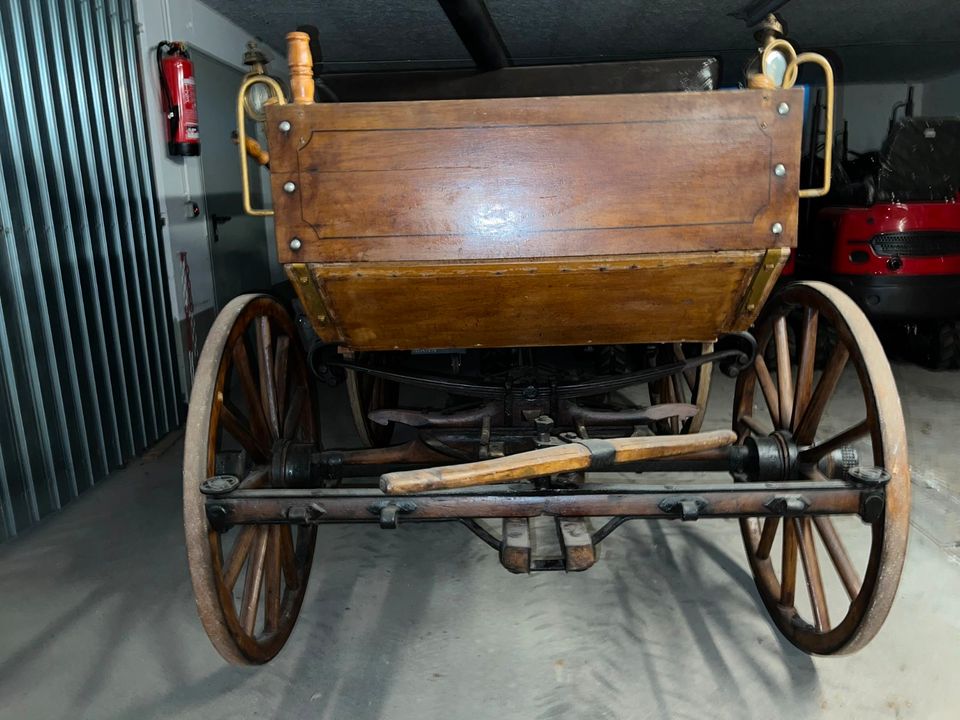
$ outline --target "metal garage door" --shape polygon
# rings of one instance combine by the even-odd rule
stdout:
[[[178,396],[171,347],[171,331],[140,85],[132,0],[3,0],[0,9],[0,367],[0,540],[11,536],[59,508],[179,424]]]

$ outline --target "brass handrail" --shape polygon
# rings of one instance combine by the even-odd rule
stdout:
[[[247,215],[261,217],[269,217],[274,215],[274,211],[270,209],[260,209],[252,207],[249,183],[249,173],[247,153],[247,138],[245,125],[246,119],[245,114],[244,101],[249,88],[258,83],[265,84],[273,90],[275,102],[280,105],[287,104],[282,88],[274,78],[266,75],[253,75],[246,78],[241,85],[238,92],[236,109],[237,115],[237,129],[238,145],[241,169],[243,210]]]
[[[827,97],[826,112],[826,136],[825,143],[823,184],[817,188],[805,188],[799,190],[799,197],[804,198],[821,197],[829,192],[831,185],[833,148],[834,112],[834,73],[828,60],[818,53],[806,52],[798,55],[790,42],[781,38],[769,40],[763,48],[760,59],[760,71],[748,77],[750,88],[771,89],[779,87],[786,89],[793,87],[797,79],[799,66],[805,63],[811,63],[820,66],[824,73]],[[787,62],[783,78],[778,86],[775,80],[764,72],[770,55],[773,51],[778,51],[783,55]],[[815,152],[817,148],[812,148],[810,152]]]

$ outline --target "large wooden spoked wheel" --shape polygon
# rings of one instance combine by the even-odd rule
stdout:
[[[677,375],[666,377],[649,385],[650,400],[653,404],[664,403],[689,403],[697,406],[698,412],[694,416],[681,420],[676,417],[656,423],[653,427],[658,434],[682,434],[699,432],[702,426],[709,397],[713,363],[707,363]],[[686,361],[688,357],[696,357],[713,351],[713,344],[683,343],[673,343],[661,347],[658,356],[658,365]]]
[[[317,438],[312,380],[304,352],[292,319],[277,301],[265,295],[244,295],[233,300],[219,314],[207,338],[198,363],[187,419],[184,464],[184,520],[189,566],[200,618],[213,644],[223,657],[233,664],[259,664],[269,661],[282,648],[299,614],[313,557],[317,528],[283,525],[236,527],[221,535],[209,525],[200,484],[213,475],[230,474],[240,478],[242,488],[270,487],[271,450],[279,439],[314,442]]]
[[[883,516],[871,525],[854,516],[748,519],[740,521],[748,559],[762,599],[779,630],[799,649],[814,654],[849,653],[863,646],[876,634],[888,614],[899,582],[908,536],[910,482],[903,415],[891,370],[875,333],[861,310],[842,292],[822,282],[789,284],[769,303],[757,331],[758,351],[756,363],[738,376],[734,406],[734,427],[742,443],[749,434],[766,435],[773,428],[789,431],[799,447],[799,467],[802,478],[814,480],[825,477],[817,465],[841,447],[859,452],[858,465],[883,468],[889,475]],[[788,341],[786,315],[797,308],[803,315],[794,364]],[[817,341],[832,336],[834,345],[822,370],[816,369]],[[833,412],[846,415],[842,430],[827,433],[821,429]],[[766,348],[771,341],[776,349],[774,366],[768,368]],[[834,332],[817,332],[828,324]],[[798,568],[804,576],[798,584]]]
[[[369,414],[374,411],[386,408],[397,408],[399,400],[399,384],[393,381],[348,369],[346,373],[346,383],[351,410],[355,426],[361,442],[365,447],[383,447],[390,443],[394,430],[394,422],[383,425],[375,423],[369,419]],[[363,361],[379,366],[384,364],[377,361],[378,355],[363,355]]]

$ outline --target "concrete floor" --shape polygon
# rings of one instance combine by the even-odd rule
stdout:
[[[493,552],[459,525],[407,526],[394,533],[368,527],[322,527],[311,584],[298,625],[282,655],[264,668],[231,668],[213,651],[195,615],[180,525],[180,442],[154,460],[135,462],[31,532],[0,547],[0,719],[45,718],[326,718],[332,720],[538,718],[956,718],[960,712],[960,480],[957,475],[957,428],[960,424],[960,376],[901,366],[896,371],[907,414],[915,497],[914,526],[899,597],[882,632],[865,650],[846,658],[810,658],[780,640],[765,616],[746,566],[736,524],[732,521],[631,523],[604,542],[600,563],[586,573],[511,576],[501,568]],[[721,380],[712,399],[711,428],[729,423],[731,384]],[[857,409],[841,402],[829,421],[839,429]],[[328,432],[334,442],[350,442],[350,431],[341,426]]]

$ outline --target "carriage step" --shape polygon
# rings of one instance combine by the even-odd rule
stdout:
[[[502,525],[500,559],[503,566],[512,573],[526,573],[542,571],[559,571],[576,572],[586,570],[596,562],[597,554],[588,523],[584,518],[568,517],[539,517],[535,518],[503,518]]]

